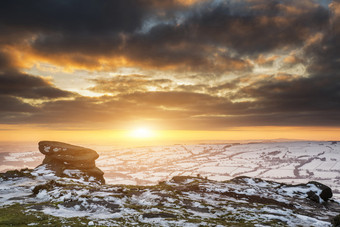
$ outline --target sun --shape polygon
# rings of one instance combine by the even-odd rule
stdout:
[[[130,135],[132,136],[130,137],[137,138],[150,138],[154,136],[154,132],[151,129],[147,128],[137,128],[133,130],[132,130]]]

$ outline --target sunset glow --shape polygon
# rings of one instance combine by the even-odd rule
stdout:
[[[137,128],[135,129],[130,133],[131,137],[139,139],[149,138],[154,137],[154,132],[152,131],[148,128]]]
[[[89,141],[90,137],[113,143],[149,142],[188,140],[224,140],[273,139],[340,140],[339,66],[340,10],[339,4],[330,0],[282,1],[252,0],[236,1],[193,0],[159,1],[138,1],[122,0],[106,2],[82,1],[83,7],[78,7],[78,2],[70,0],[68,4],[52,0],[25,3],[25,7],[15,1],[9,1],[0,8],[1,15],[0,26],[3,30],[0,36],[0,141],[7,141],[50,137]]]

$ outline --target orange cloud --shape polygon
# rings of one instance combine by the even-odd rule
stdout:
[[[255,64],[256,63],[260,65],[272,65],[273,63],[279,56],[277,56],[275,55],[266,57],[262,54],[260,54],[258,58],[255,60]]]
[[[303,60],[293,55],[288,55],[290,56],[285,57],[283,60],[284,63],[289,64],[295,64],[303,62],[301,61]]]
[[[208,1],[210,0],[177,0],[175,1],[186,6],[188,6],[199,3]]]

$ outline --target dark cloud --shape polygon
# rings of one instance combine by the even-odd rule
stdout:
[[[51,126],[51,122],[53,122],[53,127],[68,128],[96,128],[119,129],[120,127],[124,127],[131,122],[143,119],[143,122],[153,121],[163,122],[166,126],[169,122],[164,122],[164,118],[170,122],[190,116],[185,111],[171,110],[165,110],[157,106],[148,105],[145,103],[137,103],[132,100],[128,101],[107,96],[97,98],[83,97],[79,97],[72,100],[60,100],[47,102],[41,105],[36,113],[25,117],[25,118],[16,118],[17,123],[34,123]]]
[[[340,28],[339,30],[340,22],[340,17],[336,17],[332,23],[328,28],[327,32],[325,32],[319,42],[315,42],[309,46],[306,50],[306,56],[313,56],[312,61],[308,68],[309,73],[315,76],[325,77],[330,75],[332,76],[336,75],[340,78],[340,52],[338,51],[340,48]]]
[[[170,68],[175,70],[177,69],[183,72],[193,71],[194,72],[228,72],[237,71],[246,72],[252,70],[252,64],[241,57],[233,57],[228,53],[222,50],[218,50],[219,46],[212,44],[214,38],[208,42],[197,41],[197,38],[201,39],[200,35],[191,30],[191,28],[184,25],[174,26],[165,24],[161,24],[151,29],[148,33],[136,35],[127,40],[125,45],[126,49],[123,49],[125,56],[134,62],[138,62],[148,67],[164,69]]]
[[[47,58],[58,58],[69,54],[68,59],[71,63],[96,65],[96,59],[91,56],[91,62],[87,55],[92,54],[111,56],[114,51],[118,48],[122,41],[121,34],[133,32],[141,26],[143,16],[145,8],[143,3],[139,1],[127,0],[104,1],[86,0],[72,0],[68,1],[48,0],[28,1],[22,0],[6,1],[1,1],[0,14],[0,44],[16,46],[20,44],[31,51],[38,51],[41,56]]]
[[[0,95],[0,123],[6,124],[11,123],[17,124],[22,122],[21,118],[22,119],[27,120],[27,118],[38,111],[38,108],[35,107],[29,104],[24,102],[17,98],[10,96],[4,95]]]
[[[52,83],[48,80],[41,77],[36,76],[23,73],[19,71],[15,68],[15,64],[11,58],[7,53],[0,51],[0,95],[9,95],[17,97],[28,98],[33,98],[37,99],[42,98],[56,98],[72,96],[73,93],[54,87]]]
[[[29,117],[25,120],[33,123],[44,124],[48,124],[52,122],[57,125],[59,124],[64,126],[66,125],[72,127],[80,127],[82,124],[85,128],[91,125],[95,125],[101,122],[107,122],[111,119],[109,118],[114,119],[115,113],[111,112],[114,108],[107,108],[100,99],[96,98],[83,97],[79,97],[71,100],[60,100],[47,102],[40,105],[39,110],[36,114]]]
[[[340,54],[340,34],[339,17],[336,10],[332,14],[326,6],[315,1],[278,1],[257,0],[253,1],[204,1],[189,5],[185,1],[169,0],[164,1],[142,0],[134,1],[130,0],[108,1],[80,0],[63,1],[51,0],[26,1],[13,0],[0,2],[0,48],[4,49],[0,54],[0,102],[2,106],[1,122],[54,123],[80,126],[88,124],[107,127],[108,123],[118,126],[130,121],[139,120],[156,121],[171,128],[190,129],[224,129],[231,126],[264,126],[276,125],[307,126],[339,126],[340,106]],[[150,76],[134,75],[90,79],[93,85],[89,90],[111,95],[94,98],[82,97],[55,87],[50,81],[38,76],[23,73],[18,67],[20,60],[8,57],[11,50],[63,66],[75,64],[84,68],[106,70],[123,66],[150,70]],[[255,73],[255,67],[273,68],[278,60],[285,64],[276,70],[287,70],[301,64],[307,69],[303,76],[285,72],[269,72],[263,77]],[[44,101],[40,104],[32,105],[22,100],[27,99]],[[188,85],[178,82],[181,77],[195,82]],[[166,77],[152,75],[153,71],[168,73]],[[173,79],[163,79],[173,74]],[[55,100],[59,98],[69,98],[66,100]]]
[[[66,33],[83,32],[85,36],[88,33],[105,33],[133,31],[140,26],[142,14],[140,7],[143,7],[138,1],[126,0],[105,1],[87,0],[71,0],[67,1],[51,0],[38,0],[34,1],[16,0],[1,1],[0,16],[1,25],[5,28],[21,30],[26,30],[34,32],[59,32]]]
[[[109,63],[114,65],[114,60],[110,63],[109,59],[124,58],[131,64],[142,67],[200,72],[232,72],[236,71],[249,72],[253,68],[247,57],[276,50],[297,47],[302,44],[311,36],[318,32],[322,32],[329,22],[329,11],[324,6],[314,6],[310,0],[300,4],[293,1],[246,1],[242,2],[234,1],[221,2],[217,4],[212,1],[203,1],[199,4],[189,6],[183,1],[137,1],[124,0],[118,1],[71,0],[66,2],[53,0],[41,1],[31,1],[15,0],[2,2],[0,13],[0,25],[5,29],[9,29],[25,39],[34,52],[56,63],[63,64],[57,59],[66,58],[70,64],[74,63],[85,68],[98,67],[102,64],[100,58],[106,58]],[[7,31],[3,36],[13,34]],[[30,34],[25,36],[20,33]]]
[[[75,94],[62,90],[53,86],[51,82],[41,77],[31,75],[22,73],[16,69],[13,61],[7,53],[0,51],[0,123],[25,123],[26,120],[38,112],[39,108],[32,104],[23,101],[23,98],[34,99],[45,99],[45,100],[57,98],[69,97]]]
[[[30,75],[21,73],[14,70],[15,71],[8,71],[0,72],[0,94],[5,95],[9,95],[26,98],[37,98],[35,99],[44,98],[56,98],[72,96],[73,93],[59,89],[60,88],[53,87],[51,83],[47,80],[40,77]]]
[[[331,109],[339,103],[336,101],[327,103],[320,107],[319,105],[322,99],[317,100],[313,103],[305,103],[310,100],[307,97],[294,100],[290,98],[279,98],[275,96],[274,88],[273,91],[266,94],[255,94],[251,97],[257,97],[256,101],[231,102],[228,98],[214,96],[200,93],[168,91],[169,92],[141,92],[129,94],[124,94],[116,96],[104,96],[95,98],[85,97],[80,97],[70,100],[62,100],[45,102],[37,107],[39,109],[30,110],[30,115],[15,115],[11,122],[44,124],[55,127],[88,128],[86,127],[118,129],[127,125],[131,122],[157,123],[163,127],[168,129],[215,130],[221,130],[236,126],[339,126],[339,108]],[[9,122],[8,115],[7,118],[2,118],[1,122],[5,121]],[[276,97],[270,98],[271,94]]]
[[[321,110],[336,111],[340,111],[340,93],[338,92],[340,88],[340,82],[335,82],[335,78],[326,76],[322,78],[316,77],[297,79],[290,81],[263,81],[252,84],[242,89],[240,93],[249,97],[256,98],[260,101],[265,103],[262,105],[267,107],[275,105],[281,109],[272,109],[278,111],[316,111]]]
[[[159,65],[186,64],[193,68],[202,65],[207,67],[210,59],[215,60],[216,48],[225,48],[230,49],[240,54],[256,54],[271,51],[279,48],[296,47],[300,45],[312,35],[323,30],[329,21],[329,11],[323,7],[309,7],[307,11],[301,9],[292,1],[272,1],[265,4],[261,2],[245,3],[221,3],[217,5],[210,3],[203,4],[195,11],[182,12],[184,20],[176,24],[172,19],[169,23],[160,23],[144,33],[135,33],[139,26],[127,31],[120,27],[120,32],[125,32],[125,36],[113,33],[110,26],[101,26],[101,17],[89,22],[103,28],[104,33],[100,33],[95,28],[92,32],[91,27],[85,32],[79,32],[79,28],[87,28],[86,19],[82,25],[75,23],[76,28],[62,30],[58,36],[56,33],[40,35],[33,45],[37,50],[43,52],[53,52],[93,54],[112,56],[126,56],[135,61],[141,61],[145,64],[148,63],[154,66]],[[140,15],[150,16],[146,8],[140,7]],[[291,13],[287,7],[297,10],[302,10],[300,13]],[[221,57],[226,56],[230,59],[229,53],[219,53]],[[51,24],[50,28],[57,27],[53,32],[57,32],[59,27]],[[139,17],[136,24],[140,25],[142,23]],[[73,26],[71,22],[68,26]],[[209,64],[213,68],[214,64]]]
[[[314,76],[307,78],[298,78],[290,80],[278,80],[273,77],[269,79],[255,82],[239,90],[235,98],[247,98],[255,101],[248,102],[250,109],[242,112],[250,114],[249,118],[246,122],[254,120],[255,124],[264,125],[309,125],[318,126],[322,125],[333,126],[339,126],[340,106],[340,92],[339,94],[340,85],[337,75],[329,76],[325,75],[323,76]]]
[[[321,6],[313,8],[298,14],[292,14],[286,11],[283,6],[297,7],[292,1],[269,1],[265,5],[261,4],[257,7],[255,2],[251,5],[243,4],[235,10],[232,5],[224,4],[195,15],[188,20],[186,26],[194,28],[196,37],[207,42],[212,42],[216,45],[223,45],[231,48],[238,53],[245,54],[251,54],[262,53],[289,46],[295,46],[302,45],[305,40],[311,35],[318,31],[322,31],[328,22],[329,16],[329,11]]]
[[[31,105],[27,103],[25,103],[17,98],[5,95],[0,95],[0,103],[1,105],[0,112],[4,113],[5,111],[8,115],[8,117],[10,117],[8,113],[18,112],[23,113],[27,113],[37,111],[37,108],[36,108]]]
[[[8,56],[4,52],[0,51],[0,70],[3,71],[1,70],[6,70],[12,68],[13,63],[12,62]]]

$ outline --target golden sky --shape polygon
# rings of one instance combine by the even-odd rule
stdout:
[[[4,0],[0,4],[0,141],[9,141],[53,139],[67,141],[133,142],[177,141],[182,140],[241,140],[286,138],[291,139],[340,140],[340,67],[340,39],[340,5],[337,1],[325,0],[282,1],[276,0],[225,0],[125,0],[109,1],[71,0],[66,2],[54,0],[46,1]]]

